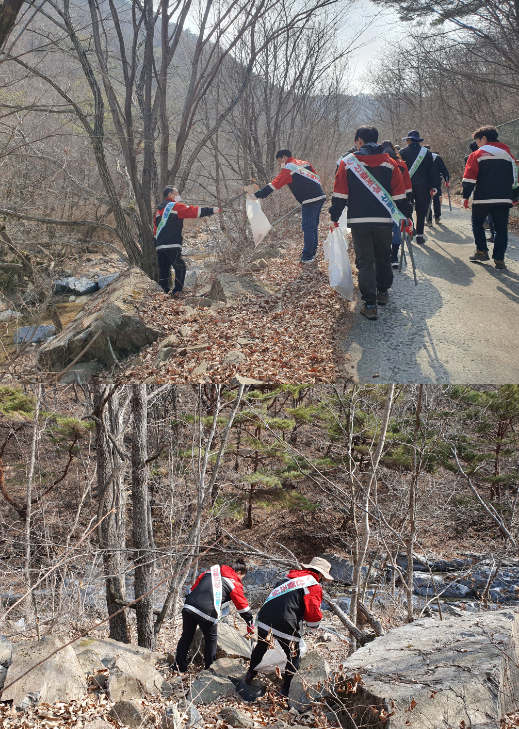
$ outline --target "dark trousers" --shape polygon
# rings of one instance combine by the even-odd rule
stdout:
[[[198,625],[201,630],[205,641],[204,656],[205,667],[207,670],[216,659],[217,647],[217,624],[200,617],[188,610],[183,609],[182,613],[183,627],[181,636],[177,646],[177,650],[175,662],[179,671],[186,672],[188,665],[187,656]]]
[[[484,226],[485,219],[491,214],[495,233],[494,238],[493,259],[503,261],[507,247],[508,237],[508,226],[509,212],[510,208],[506,206],[491,206],[484,204],[472,204],[472,227],[477,250],[483,252],[488,251],[488,248]]]
[[[170,292],[169,282],[170,268],[173,267],[175,271],[175,281],[172,293],[182,292],[186,273],[186,265],[182,255],[182,250],[179,246],[175,248],[168,248],[157,251],[159,270],[159,284],[166,294]]]
[[[308,204],[302,206],[302,228],[304,239],[304,245],[301,258],[304,260],[311,260],[316,254],[318,246],[318,230],[320,213],[324,203],[324,200]]]
[[[416,235],[423,235],[424,229],[425,219],[428,210],[430,199],[430,190],[424,186],[419,187],[413,187],[413,191],[415,200],[416,222]]]
[[[274,636],[282,648],[287,657],[284,676],[283,687],[288,692],[293,675],[298,671],[300,664],[300,648],[298,643],[280,637]],[[260,663],[270,646],[267,637],[268,633],[259,627],[258,632],[258,640],[252,652],[250,662],[250,672],[256,675],[255,667]],[[290,649],[292,644],[295,650]]]
[[[368,305],[376,305],[377,292],[384,293],[391,287],[393,280],[393,270],[391,264],[391,247],[393,235],[393,230],[391,226],[380,226],[358,225],[351,228],[352,236],[358,271],[358,283],[362,298]]]
[[[429,215],[428,220],[430,223],[432,220],[432,214],[436,218],[441,218],[441,203],[440,199],[441,195],[441,191],[438,191],[434,196],[432,200],[432,204],[431,211]]]

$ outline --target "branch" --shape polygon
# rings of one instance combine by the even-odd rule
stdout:
[[[117,230],[115,227],[95,221],[68,221],[57,219],[43,217],[31,216],[6,209],[0,208],[0,214],[10,216],[19,219],[61,226],[66,226],[75,227],[80,226],[101,228],[109,231],[119,237]]]
[[[337,616],[350,633],[360,645],[364,645],[368,640],[368,636],[358,629],[337,604],[329,594],[323,590],[323,594],[325,597],[332,610]]]

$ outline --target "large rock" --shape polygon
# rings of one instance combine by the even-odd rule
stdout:
[[[290,708],[295,708],[301,713],[310,708],[312,700],[320,699],[326,692],[326,681],[330,674],[330,667],[326,660],[316,652],[310,651],[301,660],[301,664],[298,673],[292,678],[288,700]]]
[[[143,726],[149,713],[149,710],[139,702],[128,700],[121,700],[116,702],[108,714],[111,717],[115,719],[122,724],[130,727],[133,729],[137,729]]]
[[[353,653],[343,664],[345,680],[335,686],[335,691],[346,708],[340,709],[340,704],[329,697],[328,701],[338,712],[343,726],[347,729],[360,726],[388,729],[387,713],[395,712],[390,721],[391,729],[443,729],[466,726],[475,729],[494,729],[500,725],[500,720],[506,713],[519,708],[519,616],[509,609],[493,612],[465,615],[440,621],[426,619],[394,629]],[[349,718],[356,714],[355,723]]]
[[[207,295],[209,299],[225,302],[235,300],[244,295],[269,296],[275,292],[275,287],[270,284],[261,283],[250,276],[227,274],[219,274],[213,282],[210,290]]]
[[[106,668],[94,651],[90,650],[86,650],[77,653],[77,659],[86,678],[93,677],[95,683],[100,687],[105,688],[107,681]]]
[[[209,671],[202,671],[193,683],[190,692],[190,700],[194,705],[203,704],[209,704],[224,696],[232,695],[235,690],[235,686],[233,682],[226,678],[216,675]]]
[[[238,680],[242,679],[245,674],[247,669],[244,666],[239,660],[228,658],[220,658],[210,666],[210,671],[222,677]]]
[[[143,660],[149,665],[154,667],[157,662],[164,659],[165,655],[136,645],[123,643],[109,638],[92,638],[87,637],[76,640],[72,645],[73,649],[77,653],[87,650],[93,651],[106,668],[114,667],[116,658],[126,653],[137,656]]]
[[[54,325],[33,325],[19,328],[16,332],[13,340],[15,344],[21,344],[29,342],[34,343],[41,343],[54,336],[56,332]]]
[[[140,317],[138,306],[149,296],[162,290],[138,268],[132,268],[101,291],[94,295],[73,321],[64,328],[54,339],[43,346],[39,353],[39,364],[47,370],[58,371],[65,367],[97,336],[96,340],[79,361],[89,361],[96,360],[108,368],[115,364],[114,355],[119,361],[137,352],[157,339],[161,333],[159,324],[150,328]]]
[[[6,638],[0,635],[0,666],[8,667],[10,665],[13,647],[11,642]]]
[[[128,653],[124,653],[115,659],[114,665],[110,669],[110,673],[107,684],[109,694],[112,701],[140,698],[146,698],[158,695],[169,697],[173,691],[172,687],[163,677],[160,673],[138,656]]]
[[[224,622],[218,623],[217,648],[216,658],[250,658],[251,650],[249,643],[234,627]],[[203,655],[205,643],[201,631],[197,628],[191,647],[192,654]]]
[[[67,643],[59,637],[51,635],[37,641],[13,644],[12,658],[5,682],[7,686],[31,668],[34,669],[2,693],[2,701],[12,701],[15,707],[21,709],[44,702],[50,704],[60,701],[67,702],[85,697],[87,689],[86,680],[75,653],[71,646],[63,647]],[[59,648],[63,648],[39,666],[34,666]]]
[[[85,277],[78,278],[74,277],[67,277],[54,281],[54,292],[58,294],[63,294],[67,293],[77,295],[75,296],[90,294],[98,290],[98,283]]]
[[[254,726],[254,720],[245,712],[239,708],[229,707],[225,707],[219,711],[219,716],[231,727],[250,727]]]
[[[353,569],[354,569],[353,564],[342,558],[334,554],[325,554],[321,556],[331,564],[330,574],[334,579],[342,582],[347,585],[352,585]],[[367,567],[362,567],[362,579],[364,580],[367,574]]]

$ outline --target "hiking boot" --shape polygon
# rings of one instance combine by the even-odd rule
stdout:
[[[256,674],[257,673],[253,672],[249,669],[243,679],[244,683],[249,686],[255,678]]]
[[[495,242],[494,236],[492,234],[491,236],[487,238],[487,242],[493,242],[491,243]]]
[[[377,295],[377,304],[381,305],[385,305],[387,303],[388,299],[388,292],[378,292]]]
[[[301,258],[300,261],[301,264],[306,264],[315,262],[316,258],[315,256],[310,259],[305,259]]]
[[[432,219],[430,220],[426,220],[425,223],[428,227],[431,227],[432,225]]]
[[[391,263],[393,269],[398,269],[399,265],[399,264],[398,260],[392,260]]]
[[[371,320],[376,320],[377,318],[377,310],[376,306],[371,306],[369,307],[365,304],[364,303],[360,310],[360,313],[368,319]]]
[[[436,224],[440,224],[441,218],[439,217],[435,217],[435,219],[434,219]]]
[[[490,259],[488,252],[489,251],[482,251],[476,250],[475,254],[469,257],[470,262],[480,262],[489,261]]]
[[[416,240],[417,244],[422,245],[426,244],[425,243],[425,239],[424,236],[420,235],[417,235]]]
[[[507,268],[505,263],[504,260],[496,260],[495,258],[494,262],[496,270],[497,269],[505,269]]]

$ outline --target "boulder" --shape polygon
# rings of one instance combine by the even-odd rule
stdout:
[[[444,598],[455,598],[457,599],[470,597],[474,594],[471,588],[458,582],[448,583],[438,576],[422,573],[413,576],[414,593],[418,595],[429,597],[437,595]]]
[[[203,719],[197,708],[192,704],[190,704],[187,711],[187,723],[186,725],[188,728],[193,727],[203,727],[204,723]]]
[[[165,710],[161,725],[163,729],[182,729],[182,720],[176,704],[172,706],[167,706]]]
[[[0,312],[0,322],[9,322],[18,318],[23,317],[21,313],[14,310],[9,309],[4,311]]]
[[[95,682],[100,687],[105,688],[107,683],[106,667],[100,660],[97,654],[91,650],[84,650],[77,654],[77,659],[86,678],[93,677]]]
[[[169,697],[173,690],[172,686],[164,679],[162,675],[139,656],[128,653],[124,653],[115,659],[114,664],[110,669],[107,686],[111,701],[139,698],[146,698],[158,695]]]
[[[266,692],[267,687],[265,682],[260,679],[256,678],[249,684],[246,684],[244,680],[240,681],[236,686],[236,691],[243,700],[249,703],[253,702],[262,697]]]
[[[154,667],[157,662],[165,659],[165,655],[136,645],[123,643],[109,638],[95,638],[85,637],[77,640],[72,645],[75,652],[79,653],[85,650],[91,650],[97,655],[104,666],[110,668],[115,665],[115,658],[125,653],[131,654],[137,656],[143,660],[149,665]]]
[[[8,685],[57,649],[61,650],[4,691],[2,695],[2,701],[12,701],[15,707],[22,710],[43,702],[50,704],[60,701],[67,702],[85,697],[87,690],[86,680],[75,653],[71,646],[63,647],[67,643],[57,636],[49,635],[38,641],[18,643],[13,645],[12,657],[5,683]]]
[[[225,707],[219,711],[219,715],[230,727],[251,727],[254,725],[254,721],[247,713],[240,709],[231,707]]]
[[[117,273],[113,274],[101,276],[98,277],[97,282],[98,287],[100,290],[104,288],[118,277],[120,275]]]
[[[238,660],[229,658],[220,658],[212,664],[209,670],[218,676],[239,680],[245,675],[246,669],[242,663]]]
[[[334,554],[326,554],[321,556],[328,561],[331,565],[330,573],[333,578],[342,582],[348,585],[352,585],[353,569],[353,564],[342,558]],[[362,567],[362,579],[364,580],[367,574],[367,567]]]
[[[243,580],[243,585],[247,587],[266,586],[273,585],[286,574],[286,570],[274,569],[255,569],[248,571]]]
[[[299,671],[293,678],[290,687],[288,702],[291,709],[296,709],[302,713],[311,707],[311,702],[320,698],[326,693],[326,681],[330,674],[330,667],[326,660],[316,652],[311,651],[302,657]]]
[[[60,384],[83,384],[89,381],[93,375],[99,372],[103,369],[99,363],[95,362],[79,362],[64,374],[59,380]]]
[[[0,666],[3,666],[7,668],[10,664],[12,655],[12,643],[6,638],[0,635]]]
[[[72,322],[65,327],[53,340],[42,347],[39,353],[39,363],[46,370],[59,371],[68,365],[96,337],[90,348],[81,356],[80,361],[89,361],[96,360],[105,367],[114,367],[114,357],[120,360],[138,352],[144,347],[155,341],[161,334],[159,323],[151,327],[141,319],[138,309],[139,304],[148,297],[162,290],[138,268],[132,268],[117,278],[112,284],[93,296]]]
[[[202,671],[197,677],[191,686],[189,699],[194,705],[203,704],[209,704],[224,696],[228,696],[234,693],[235,687],[234,683],[228,679],[217,675],[209,671]]]
[[[98,290],[98,283],[85,277],[78,278],[72,277],[66,277],[62,279],[54,281],[53,285],[55,294],[63,294],[67,293],[77,295],[75,296],[90,294]]]
[[[130,727],[133,729],[137,729],[143,726],[149,712],[140,702],[127,700],[119,700],[114,705],[107,715],[115,719],[122,724]]]
[[[249,643],[234,627],[224,622],[220,622],[218,626],[217,645],[217,658],[250,658],[251,650]],[[198,627],[191,646],[191,653],[203,655],[204,647],[205,643],[201,632]]]
[[[7,676],[8,668],[1,665],[0,666],[0,689],[2,689],[5,684],[5,681]]]
[[[154,367],[157,367],[166,362],[171,358],[175,351],[174,347],[161,347],[158,351],[154,361]]]
[[[219,274],[215,279],[207,296],[210,299],[218,301],[226,302],[235,300],[244,295],[250,295],[267,297],[275,292],[275,287],[269,284],[263,282],[259,282],[251,276],[228,274]]]
[[[40,343],[45,341],[51,337],[55,337],[56,331],[54,325],[33,325],[19,328],[16,332],[13,340],[15,344],[22,344],[27,342],[36,343]]]
[[[392,630],[359,649],[343,662],[344,679],[333,687],[338,700],[329,697],[327,701],[337,712],[343,726],[347,729],[362,725],[380,729],[388,728],[387,713],[395,712],[390,721],[391,729],[445,729],[462,726],[483,729],[492,729],[500,725],[500,719],[519,706],[519,616],[510,610],[450,617],[440,622],[432,619],[424,619]],[[356,714],[355,723],[350,719]]]
[[[230,350],[225,356],[222,362],[224,366],[230,366],[240,364],[246,360],[246,356],[241,352],[237,350]]]

